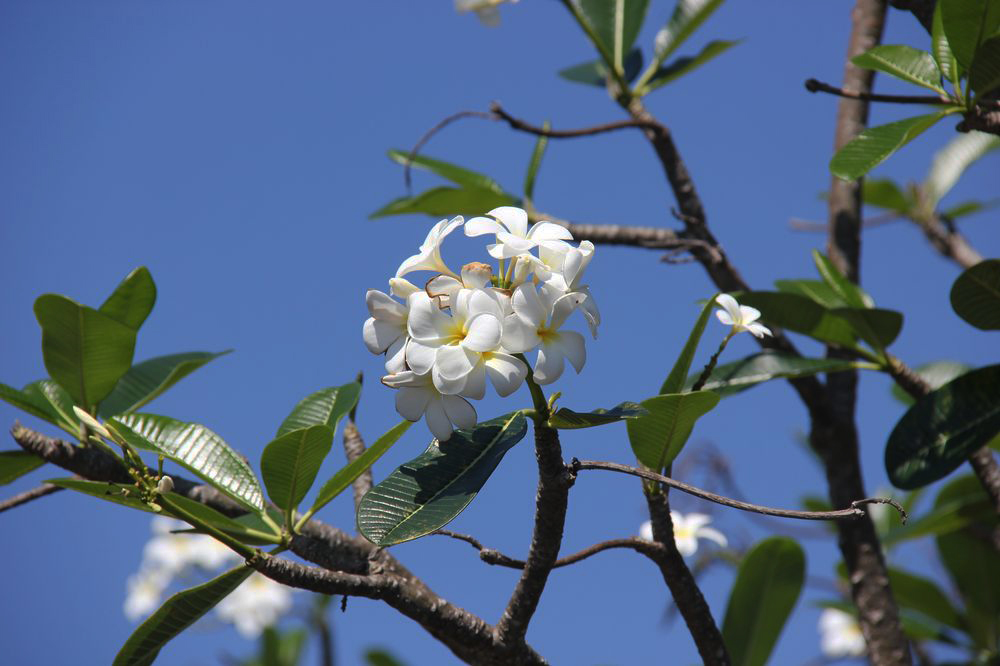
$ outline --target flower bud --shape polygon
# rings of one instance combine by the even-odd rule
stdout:
[[[461,272],[463,285],[467,288],[482,288],[489,285],[492,275],[492,268],[487,264],[480,262],[472,262],[463,266]]]
[[[161,494],[165,494],[173,490],[174,486],[174,483],[171,477],[167,475],[163,475],[159,480],[157,486],[157,492]]]
[[[78,418],[90,429],[105,438],[111,439],[111,434],[105,427],[90,414],[87,412],[74,405],[72,409]]]

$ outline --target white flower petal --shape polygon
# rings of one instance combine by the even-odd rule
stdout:
[[[545,321],[548,314],[533,284],[524,283],[516,289],[512,297],[512,306],[516,315],[526,323],[536,328],[540,327]]]
[[[455,395],[460,395],[464,397],[478,400],[484,398],[486,385],[486,366],[481,360],[473,368],[464,379],[464,384],[458,392],[452,393]]]
[[[488,215],[498,220],[511,233],[522,238],[526,236],[527,232],[528,218],[527,214],[523,209],[510,206],[502,206],[494,209],[488,212]]]
[[[453,431],[452,425],[445,411],[441,397],[430,401],[427,406],[425,416],[425,420],[432,434],[440,441],[446,441],[451,435]]]
[[[733,326],[735,324],[729,313],[723,310],[716,310],[715,313],[719,321],[723,324],[729,326]]]
[[[415,388],[405,387],[399,389],[395,397],[395,406],[398,413],[407,420],[412,421],[417,421],[422,417],[432,397],[432,393],[428,390],[424,388]]]
[[[555,345],[543,342],[539,350],[535,366],[533,372],[534,380],[540,385],[545,385],[555,381],[562,375],[564,368],[564,357],[562,351]]]
[[[471,237],[489,234],[495,234],[507,230],[495,220],[485,217],[474,217],[466,222],[465,227],[465,235]]]
[[[523,382],[527,374],[527,366],[514,356],[498,352],[492,352],[485,361],[485,371],[498,394],[502,397],[510,395],[516,391]]]
[[[652,541],[654,540],[651,521],[646,520],[640,526],[639,533],[639,537],[644,540],[648,541]]]
[[[714,528],[707,527],[703,527],[696,531],[696,536],[699,538],[704,538],[713,541],[723,548],[728,546],[728,540],[723,534]]]
[[[746,324],[746,329],[757,338],[762,338],[766,336],[774,335],[769,328],[758,322],[753,322],[747,325]]]
[[[570,292],[558,298],[552,306],[552,317],[549,326],[550,330],[559,330],[569,316],[587,296],[578,292]]]
[[[533,225],[527,235],[528,239],[537,242],[555,240],[574,240],[570,231],[566,228],[560,225],[547,221],[542,220]]]
[[[513,313],[505,318],[503,326],[503,333],[501,341],[503,349],[513,353],[525,353],[539,345],[541,340],[537,332],[537,325],[532,325]]]
[[[396,323],[401,325],[406,320],[407,312],[407,308],[386,294],[376,290],[368,290],[366,294],[366,305],[371,316],[377,319],[391,323]]]
[[[396,297],[405,300],[414,293],[421,290],[420,288],[404,278],[393,277],[389,279],[390,291],[391,294]]]
[[[401,336],[388,347],[386,351],[386,360],[385,364],[386,372],[390,374],[401,372],[406,370],[405,352],[406,351],[407,339]]]
[[[745,325],[752,323],[761,317],[761,313],[758,309],[744,305],[739,305],[740,315],[740,322]]]
[[[586,360],[586,355],[585,342],[582,335],[574,331],[560,331],[553,341],[553,345],[558,347],[573,366],[577,373],[581,372]]]
[[[435,360],[438,347],[424,344],[415,340],[411,339],[407,341],[405,353],[406,363],[413,372],[419,375],[426,375],[430,372]]]
[[[728,322],[723,319],[717,310],[717,315],[722,323],[729,325],[734,325],[741,322],[741,316],[740,307],[736,300],[729,294],[719,294],[716,298],[716,304],[722,307],[728,317]]]
[[[363,339],[365,344],[369,351],[375,354],[379,354],[385,352],[387,348],[403,336],[403,332],[398,325],[377,319],[373,317],[366,320],[363,326]]]
[[[445,275],[437,275],[429,280],[425,286],[424,290],[430,298],[443,298],[443,303],[447,305],[452,297],[461,289],[463,285],[461,281],[451,276]]]
[[[439,373],[441,377],[450,380],[462,379],[470,372],[479,358],[477,353],[466,349],[460,345],[446,345],[438,348],[434,364],[434,373]]]
[[[502,328],[500,320],[492,314],[482,313],[471,318],[466,325],[467,330],[465,339],[461,343],[463,347],[476,352],[484,352],[491,351],[499,347],[502,335]]]
[[[685,557],[693,555],[697,550],[697,543],[696,539],[693,535],[675,536],[675,543],[680,554]]]
[[[497,234],[498,245],[490,246],[489,252],[494,258],[503,259],[508,259],[513,258],[521,254],[530,252],[536,245],[534,242],[510,233],[501,232]]]
[[[410,337],[416,340],[428,343],[439,342],[449,334],[449,330],[452,323],[451,317],[441,311],[434,299],[430,298],[426,293],[419,292],[409,297],[409,314],[407,326]]]
[[[461,429],[467,429],[472,428],[476,425],[477,419],[477,415],[475,410],[470,403],[460,396],[443,396],[441,400],[445,413],[451,422]]]

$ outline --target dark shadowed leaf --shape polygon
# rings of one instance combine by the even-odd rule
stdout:
[[[830,162],[830,170],[833,175],[844,180],[853,180],[858,179],[946,115],[947,111],[913,117],[887,124],[868,128],[838,151]]]
[[[35,301],[34,310],[42,330],[42,349],[44,362],[49,375],[69,393],[77,405],[89,409],[97,404],[111,392],[119,379],[130,367],[135,346],[136,330],[94,309],[80,305],[62,295],[44,294]]]
[[[128,414],[114,417],[105,423],[106,427],[115,430],[133,447],[143,450],[151,450],[184,466],[220,490],[249,508],[258,512],[263,509],[263,496],[257,479],[246,460],[223,441],[221,437],[202,425],[175,420],[169,417],[150,414]]]
[[[116,288],[98,310],[104,314],[135,330],[139,329],[152,310],[156,299],[156,288],[150,273],[146,267],[138,267],[129,274]]]
[[[913,370],[929,384],[932,390],[936,389],[971,369],[971,367],[963,363],[945,360],[932,362],[917,367]],[[908,406],[915,402],[914,398],[895,383],[890,390],[894,398]]]
[[[932,54],[906,45],[878,45],[851,59],[856,66],[887,73],[903,80],[929,89],[942,95],[947,94],[941,84],[941,73]]]
[[[1000,330],[1000,259],[987,259],[965,270],[954,282],[950,292],[950,299],[953,310],[964,320],[973,326],[982,330]]]
[[[596,60],[566,68],[558,72],[558,75],[565,79],[576,82],[593,85],[604,89],[607,84],[607,73],[602,60]],[[631,83],[642,70],[643,62],[642,52],[638,49],[633,49],[626,55],[624,63],[624,79]]]
[[[8,484],[38,468],[45,464],[45,460],[23,450],[14,450],[10,451],[0,451],[0,486]]]
[[[942,26],[952,52],[959,64],[965,71],[969,71],[980,43],[986,38],[993,35],[1000,27],[1000,4],[994,0],[940,0]]]
[[[718,394],[708,391],[666,394],[655,396],[642,402],[641,406],[648,410],[648,414],[627,420],[626,426],[631,447],[639,462],[656,471],[660,471],[672,462],[680,452],[688,439],[697,420],[716,406],[720,398]]]
[[[860,363],[851,360],[831,358],[807,358],[775,350],[766,350],[740,360],[718,366],[713,370],[703,388],[717,393],[722,397],[733,395],[763,382],[772,380],[810,376],[815,374],[837,372],[858,368]],[[689,390],[701,373],[692,373],[687,379],[684,390]]]
[[[638,404],[633,402],[624,402],[610,409],[596,409],[589,412],[581,413],[565,408],[560,408],[550,416],[548,423],[550,427],[560,429],[574,429],[594,427],[627,419],[635,418],[648,412]]]
[[[829,310],[830,314],[847,322],[858,336],[870,344],[873,348],[881,350],[890,345],[896,338],[901,330],[903,322],[903,315],[897,311],[877,308],[834,308]]]
[[[705,45],[697,55],[678,58],[670,63],[657,69],[656,73],[652,76],[648,84],[648,89],[653,90],[674,81],[698,68],[739,43],[742,40],[714,40]]]
[[[794,280],[776,280],[775,285],[780,292],[797,294],[806,297],[825,308],[843,307],[848,305],[843,298],[826,283],[820,280],[798,279]]]
[[[220,353],[200,352],[191,352],[174,354],[152,358],[134,365],[121,377],[114,389],[100,404],[97,414],[104,420],[114,415],[134,411],[149,403],[182,379],[214,359],[229,353],[229,350]]]
[[[920,487],[944,477],[964,462],[973,451],[986,444],[1000,432],[1000,365],[992,365],[965,373],[917,401],[897,423],[889,437],[885,452],[885,461],[890,481],[899,488],[912,489]]]
[[[969,74],[969,83],[971,88],[978,96],[982,96],[993,91],[1000,86],[1000,35],[996,35],[984,41],[977,50]]]
[[[304,398],[292,411],[277,430],[276,438],[295,430],[305,428],[315,425],[326,425],[331,431],[335,433],[340,420],[352,410],[360,398],[361,385],[357,382],[352,382],[341,386],[324,388]]]
[[[364,657],[366,666],[404,666],[404,663],[394,655],[386,650],[381,648],[371,648],[365,651]]]
[[[403,197],[395,200],[369,215],[370,219],[404,214],[421,213],[433,216],[445,216],[459,214],[470,216],[482,215],[497,207],[518,204],[517,200],[510,195],[498,193],[490,189],[476,188],[454,188],[441,186],[433,188],[413,197]]]
[[[857,348],[856,335],[848,322],[831,314],[827,309],[805,296],[791,293],[756,291],[742,294],[739,299],[739,303],[760,309],[764,323],[807,335],[820,341],[848,348]]]
[[[932,580],[897,568],[889,568],[888,573],[893,593],[900,607],[914,610],[942,624],[964,632],[964,625],[960,614],[948,598]]]
[[[327,425],[315,425],[310,427],[290,431],[276,438],[266,446],[261,459],[261,473],[270,498],[278,507],[287,510],[297,507],[312,485],[323,461],[330,450],[333,439],[333,432]]]
[[[398,150],[389,150],[388,155],[391,160],[404,166],[409,158],[410,167],[424,169],[436,174],[461,186],[494,191],[498,194],[503,194],[503,189],[497,182],[485,175],[445,161],[421,155],[415,155],[411,157],[410,153]]]
[[[151,616],[136,629],[116,656],[112,666],[148,666],[153,663],[162,647],[204,615],[238,587],[255,571],[247,566],[241,565],[203,584],[173,595]]]
[[[792,538],[774,537],[760,542],[749,551],[741,563],[731,592],[722,627],[722,634],[733,664],[741,666],[763,666],[767,661],[801,592],[805,577],[805,553]]]
[[[885,545],[890,546],[904,541],[945,534],[960,529],[973,522],[991,519],[994,514],[992,505],[984,494],[979,480],[972,476],[963,476],[949,482],[941,492],[939,499],[931,510],[901,526],[891,529],[884,538]]]
[[[682,388],[707,323],[713,310],[716,306],[716,294],[704,305],[690,333],[688,338],[668,376],[662,384],[659,394],[680,393]]]
[[[943,28],[941,13],[942,2],[936,2],[932,25],[932,53],[944,77],[954,84],[960,80],[961,76],[958,64],[952,52]]]
[[[526,419],[520,411],[478,424],[470,430],[458,430],[445,442],[434,440],[420,456],[400,466],[365,495],[358,508],[357,523],[360,532],[377,546],[386,546],[418,538],[444,526],[465,509],[485,483],[507,451],[527,433]]]
[[[905,214],[915,205],[912,199],[900,189],[896,183],[888,179],[865,179],[862,185],[862,199],[865,204]]]

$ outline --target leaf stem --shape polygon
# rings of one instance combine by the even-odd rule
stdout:
[[[165,494],[157,496],[157,502],[174,514],[192,525],[206,532],[241,556],[246,559],[254,559],[257,555],[258,551],[211,525],[202,521],[176,504]]]
[[[698,378],[691,388],[691,392],[695,392],[702,389],[716,366],[719,358],[729,341],[736,333],[735,329],[731,329],[725,337],[724,337],[715,353],[714,353]]]

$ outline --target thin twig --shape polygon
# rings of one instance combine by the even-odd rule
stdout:
[[[812,78],[805,80],[805,88],[810,92],[823,92],[850,99],[865,101],[872,101],[904,104],[945,105],[952,105],[956,103],[946,97],[936,96],[930,96],[892,95],[869,93],[847,90],[830,85]]]
[[[453,114],[440,121],[424,134],[415,144],[408,155],[404,164],[404,183],[409,192],[411,188],[411,167],[412,161],[426,142],[438,132],[451,123],[464,118],[472,117],[490,120],[496,120],[493,114],[476,110],[464,110]]]
[[[662,549],[661,545],[635,537],[608,540],[595,544],[580,551],[557,560],[552,568],[559,568],[573,564],[605,550],[621,548],[631,549],[644,554],[649,554]],[[497,550],[485,547],[480,541],[469,535],[439,529],[431,533],[449,537],[470,544],[478,551],[482,560],[488,564],[518,569],[523,569],[525,565],[524,561],[506,555]]]
[[[5,501],[0,502],[0,513],[64,489],[60,486],[56,486],[51,484],[42,484],[40,486],[13,496]]]
[[[657,122],[639,120],[632,120],[618,121],[572,130],[554,130],[534,125],[510,115],[497,101],[490,104],[490,110],[495,117],[506,122],[513,129],[536,135],[551,138],[576,138],[596,135],[628,128],[655,129],[661,127]]]
[[[900,514],[901,519],[905,525],[907,515],[903,507],[891,498],[866,498],[852,501],[849,508],[830,511],[807,511],[780,509],[741,501],[719,495],[690,485],[652,471],[611,462],[597,461],[582,461],[575,458],[570,463],[571,468],[578,470],[597,469],[619,472],[658,482],[675,489],[729,507],[761,514],[804,520],[837,520],[858,518],[867,514],[860,506],[876,503],[892,505]]]
[[[796,218],[789,219],[789,227],[794,230],[798,231],[821,232],[826,233],[829,225],[825,222],[820,222]],[[899,221],[905,219],[902,214],[894,212],[889,212],[865,219],[862,223],[862,228],[873,228]]]

